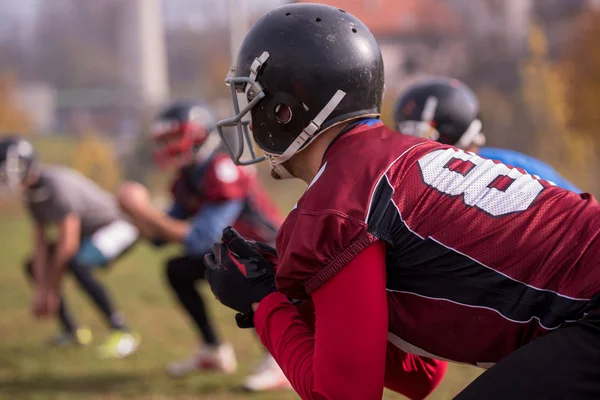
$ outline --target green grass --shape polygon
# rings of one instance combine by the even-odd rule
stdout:
[[[22,273],[21,263],[30,249],[27,219],[20,211],[7,215],[0,215],[0,254],[2,262],[0,268],[0,399],[213,399],[297,399],[293,393],[247,394],[235,389],[259,359],[260,349],[251,332],[239,330],[234,326],[233,313],[213,301],[209,304],[223,337],[234,344],[241,367],[237,375],[229,377],[207,374],[197,374],[188,378],[172,379],[165,375],[164,366],[168,361],[187,355],[195,345],[195,334],[167,291],[164,283],[162,261],[177,248],[156,251],[144,245],[140,245],[109,271],[98,272],[109,287],[132,327],[142,335],[142,343],[137,353],[124,360],[99,361],[95,356],[94,346],[84,348],[56,349],[44,347],[41,342],[56,331],[54,320],[36,321],[29,314],[30,292]],[[69,279],[64,290],[81,323],[90,326],[95,334],[94,345],[99,344],[106,332],[103,322],[85,297],[81,295]],[[431,398],[436,399],[450,399],[480,372],[469,367],[453,366],[442,385]],[[394,394],[387,393],[385,399],[402,398]],[[212,298],[203,286],[208,298]]]

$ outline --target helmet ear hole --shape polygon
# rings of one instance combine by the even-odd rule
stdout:
[[[278,122],[278,123],[283,124],[287,124],[291,121],[292,117],[292,111],[290,107],[284,104],[279,103],[275,107],[275,115]]]

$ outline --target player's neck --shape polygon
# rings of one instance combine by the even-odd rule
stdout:
[[[288,163],[290,169],[294,176],[302,180],[308,184],[310,184],[318,172],[321,167],[323,157],[330,143],[347,124],[337,126],[332,127],[321,134],[304,150],[294,156]]]

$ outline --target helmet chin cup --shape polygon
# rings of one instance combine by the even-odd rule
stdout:
[[[277,180],[290,179],[294,178],[294,175],[284,166],[282,162],[278,160],[278,157],[274,156],[268,156],[268,158],[271,170],[271,176]]]

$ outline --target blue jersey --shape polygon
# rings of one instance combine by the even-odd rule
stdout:
[[[563,177],[553,168],[549,165],[535,158],[512,150],[486,147],[481,147],[477,154],[488,159],[497,160],[508,165],[520,168],[532,175],[536,175],[542,179],[553,182],[560,187],[578,193],[583,191]]]

